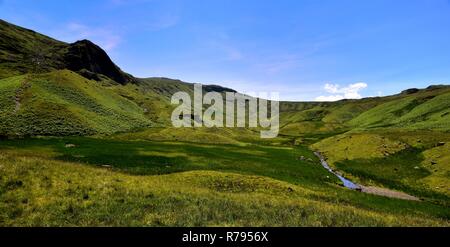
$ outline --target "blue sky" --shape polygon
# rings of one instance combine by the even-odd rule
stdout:
[[[343,98],[354,98],[393,94],[410,87],[425,87],[431,84],[450,84],[450,0],[444,0],[281,0],[275,1],[253,0],[199,0],[195,1],[167,0],[82,0],[78,1],[60,0],[0,0],[0,18],[68,42],[73,42],[80,39],[90,39],[106,49],[112,58],[122,69],[138,77],[164,76],[191,82],[220,84],[242,91],[278,91],[283,100],[335,100]]]

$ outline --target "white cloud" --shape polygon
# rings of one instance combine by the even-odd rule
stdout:
[[[367,83],[362,82],[358,82],[360,83],[351,84],[345,87],[341,87],[337,84],[325,84],[324,89],[327,93],[331,94],[332,95],[320,96],[315,99],[317,101],[336,101],[344,99],[358,99],[362,98],[360,91],[368,87]]]

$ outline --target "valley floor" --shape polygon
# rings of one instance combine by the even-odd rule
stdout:
[[[203,144],[172,142],[133,141],[87,138],[41,138],[37,139],[0,141],[0,225],[5,226],[449,226],[450,213],[445,205],[428,201],[409,201],[366,194],[346,189],[339,185],[339,181],[320,166],[319,161],[309,149],[303,146],[256,144]]]

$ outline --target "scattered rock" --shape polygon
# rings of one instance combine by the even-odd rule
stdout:
[[[295,191],[290,187],[289,186],[288,191],[291,193]]]
[[[68,148],[73,148],[77,146],[74,144],[66,144],[65,147]]]
[[[446,145],[445,144],[445,142],[439,142],[437,145],[438,147]]]
[[[420,169],[420,167],[416,166],[413,168],[417,170],[418,169]]]
[[[108,168],[108,169],[113,167],[110,165],[102,165],[103,168]]]
[[[306,157],[303,156],[299,157],[299,160],[303,160],[302,161],[306,159],[304,158]]]

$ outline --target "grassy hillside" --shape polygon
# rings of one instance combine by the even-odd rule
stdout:
[[[368,132],[350,132],[325,139],[312,145],[312,149],[320,151],[328,158],[329,163],[352,179],[366,185],[374,185],[408,192],[422,198],[427,198],[438,203],[448,204],[450,198],[449,177],[448,144],[450,140],[450,134],[437,131],[416,131],[379,129]]]
[[[115,93],[113,87],[105,87],[87,79],[71,71],[65,70],[37,75],[26,75],[8,78],[0,81],[0,89],[2,93],[0,97],[1,108],[0,113],[0,134],[6,136],[64,135],[91,135],[97,133],[111,133],[151,126],[151,121],[145,117],[144,110],[134,102]]]
[[[314,133],[321,133],[345,131],[353,129],[394,128],[415,129],[449,131],[450,124],[450,86],[431,86],[427,89],[415,90],[411,93],[404,92],[400,94],[386,97],[370,98],[358,100],[345,100],[337,102],[317,103],[305,103],[283,102],[281,105],[281,113],[282,133],[290,135],[298,135]]]
[[[150,122],[158,126],[170,126],[170,116],[174,107],[170,104],[170,98],[175,92],[184,91],[193,94],[193,85],[182,81],[163,78],[136,79],[120,70],[102,49],[89,41],[80,41],[73,44],[66,44],[35,32],[0,20],[0,36],[3,41],[0,45],[0,80],[2,97],[2,119],[13,119],[20,123],[24,119],[38,126],[32,130],[21,127],[14,127],[4,122],[0,130],[2,134],[33,135],[85,135],[124,132],[147,126]],[[340,133],[356,128],[365,129],[393,127],[412,129],[428,129],[449,131],[449,104],[450,86],[435,86],[424,90],[409,90],[395,96],[357,100],[345,100],[337,102],[281,102],[281,134],[301,137],[305,135]],[[46,84],[54,88],[67,85],[63,83],[55,84],[56,76],[60,82],[79,84],[63,97],[64,104],[55,101],[54,94],[62,94],[58,90],[49,92],[49,88],[34,89]],[[86,91],[102,91],[103,99],[92,93],[88,98],[81,96],[80,103],[66,97],[68,93],[77,95],[83,80],[89,81]],[[212,85],[204,86],[204,91],[226,92],[235,90]],[[56,72],[64,68],[78,73],[81,77],[65,78],[64,72]],[[41,129],[44,123],[49,126],[73,126],[73,130],[66,130],[62,127],[52,130]],[[53,105],[45,114],[36,108],[38,103],[44,106]],[[133,104],[119,108],[117,100]],[[24,116],[26,109],[32,109],[33,115]],[[36,101],[27,101],[28,94],[32,94]],[[17,111],[16,107],[20,109],[22,99],[25,111]],[[34,75],[48,71],[52,73],[43,75]],[[103,109],[95,109],[94,104],[100,105]],[[108,110],[112,110],[110,117],[105,116]],[[34,77],[39,78],[39,83],[34,82]],[[10,98],[16,99],[12,106]],[[60,119],[55,119],[55,115],[61,115]],[[15,75],[20,75],[25,78],[19,79]],[[100,87],[95,86],[93,82],[97,82]],[[86,104],[91,106],[76,106]],[[8,116],[13,111],[14,116]]]
[[[0,20],[0,166],[0,226],[293,226],[449,226],[450,218],[448,209],[450,198],[450,86],[434,86],[424,89],[411,89],[393,96],[331,102],[280,102],[280,137],[268,140],[259,138],[259,129],[241,128],[173,128],[170,119],[174,106],[170,102],[172,94],[183,91],[193,95],[193,84],[166,78],[135,78],[120,70],[102,49],[89,41],[67,44]],[[407,201],[366,194],[345,189],[337,178],[322,167],[312,150],[317,150],[325,156],[333,169],[360,184],[393,189],[418,197],[422,201]],[[234,92],[234,90],[213,85],[203,87],[204,92]]]
[[[121,84],[126,84],[130,82],[135,82],[134,78],[121,70],[118,66],[114,64],[104,50],[87,40],[78,41],[72,44],[68,44],[51,38],[31,30],[27,29],[11,24],[0,19],[0,59],[0,79],[28,73],[44,73],[64,69],[68,69],[76,72],[90,79],[94,79],[100,81],[106,77],[109,79]]]
[[[411,129],[433,129],[446,131],[450,130],[450,91],[448,86],[431,90],[426,90],[381,104],[365,112],[349,122],[350,126],[362,128],[377,127],[393,127]]]
[[[62,68],[64,63],[63,55],[68,46],[66,43],[58,41],[28,29],[22,28],[6,22],[0,19],[0,79],[32,72],[39,72],[48,71],[55,68]]]

